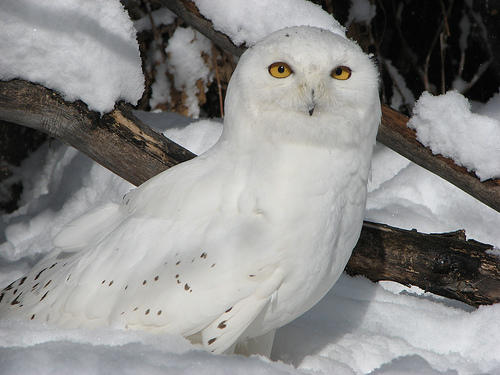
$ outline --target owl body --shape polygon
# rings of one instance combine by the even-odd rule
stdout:
[[[24,277],[12,283],[1,294],[0,317],[20,316],[52,322],[68,327],[113,325],[121,328],[141,329],[157,333],[180,334],[216,353],[232,352],[237,344],[257,347],[248,351],[269,352],[269,343],[259,338],[271,338],[275,329],[291,321],[309,309],[325,295],[343,271],[361,230],[372,151],[380,116],[376,68],[355,44],[328,31],[310,27],[300,27],[277,31],[251,48],[242,57],[228,87],[223,134],[214,147],[201,156],[159,174],[125,196],[120,204],[108,204],[97,208],[71,223],[54,239],[55,249]],[[285,77],[274,77],[273,63],[281,63],[292,72]],[[338,67],[348,67],[351,76],[342,80],[336,79]]]

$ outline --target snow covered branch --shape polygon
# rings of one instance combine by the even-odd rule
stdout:
[[[441,177],[469,194],[483,203],[500,212],[500,179],[491,179],[481,182],[477,176],[463,167],[457,165],[452,159],[446,158],[441,155],[434,155],[430,149],[422,145],[416,138],[416,134],[414,130],[407,127],[408,118],[397,111],[383,104],[382,109],[383,116],[381,125],[376,140],[417,164]]]

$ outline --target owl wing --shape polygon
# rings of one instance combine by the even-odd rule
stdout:
[[[268,225],[261,215],[242,212],[235,202],[245,189],[245,180],[238,184],[237,174],[227,170],[217,162],[217,168],[208,163],[208,159],[199,159],[188,167],[182,165],[157,176],[126,196],[121,205],[106,205],[96,209],[69,224],[54,240],[57,248],[27,275],[12,284],[3,292],[0,304],[0,315],[8,316],[24,314],[27,318],[37,318],[71,327],[112,324],[132,329],[136,328],[188,336],[201,334],[203,345],[215,352],[222,352],[234,343],[261,312],[278,288],[283,278],[272,258],[272,240],[266,236]],[[265,255],[255,251],[256,245]]]

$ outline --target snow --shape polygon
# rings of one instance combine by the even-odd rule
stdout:
[[[149,14],[139,19],[134,21],[134,26],[138,33],[145,30],[151,30],[152,28],[151,20],[150,16],[152,17],[155,27],[158,28],[162,25],[170,25],[175,21],[177,16],[171,11],[167,8],[160,8],[157,10],[153,11]]]
[[[321,302],[297,320],[278,330],[271,362],[264,357],[215,356],[191,345],[181,337],[125,331],[111,327],[94,331],[82,329],[66,330],[34,321],[0,320],[0,374],[34,373],[117,374],[140,373],[162,374],[168,372],[179,374],[395,374],[405,373],[426,374],[475,374],[500,372],[500,355],[498,348],[500,306],[484,306],[476,310],[464,304],[390,282],[374,284],[361,277],[351,278],[345,274]],[[8,239],[0,247],[0,285],[6,285],[27,271],[50,247],[52,237],[67,222],[97,204],[106,201],[118,201],[132,186],[76,151],[53,140],[31,155],[19,169],[27,188],[23,194],[21,207],[11,214],[3,216],[0,230]],[[500,245],[500,215],[451,185],[378,144],[376,149],[367,212],[368,219],[423,231],[445,231],[465,228],[469,237]],[[217,140],[222,130],[221,121],[204,119],[196,121],[176,114],[136,112],[142,120],[194,152],[201,153]]]
[[[251,46],[267,35],[275,31],[286,27],[307,25],[319,27],[330,30],[335,33],[345,37],[345,28],[338,23],[331,15],[324,11],[320,6],[307,1],[299,0],[289,0],[285,1],[275,0],[241,0],[237,1],[217,0],[193,0],[202,15],[212,21],[215,29],[229,36],[233,43],[238,46],[244,44]]]
[[[208,67],[203,57],[211,58],[212,42],[189,26],[188,28],[177,28],[171,38],[165,51],[168,56],[168,71],[174,76],[175,87],[179,92],[183,92],[187,95],[186,104],[189,116],[197,118],[200,112],[197,96],[199,92],[200,86],[206,91],[212,79],[213,74]]]
[[[350,9],[348,19],[346,23],[347,27],[353,22],[363,22],[370,25],[371,20],[375,17],[376,13],[376,5],[369,0],[352,0]]]
[[[417,140],[431,149],[434,154],[439,154],[452,159],[459,165],[466,167],[470,171],[474,171],[482,181],[500,177],[500,120],[471,112],[471,106],[467,98],[456,91],[450,91],[445,94],[434,97],[427,92],[423,93],[413,108],[414,115],[409,121],[408,126],[416,130]]]
[[[68,101],[82,100],[93,110],[103,113],[111,111],[116,101],[124,100],[134,104],[141,98],[144,86],[140,57],[133,24],[123,6],[115,0],[0,0],[0,79],[7,80],[18,78],[41,84],[57,91]]]
[[[277,331],[272,358],[213,355],[193,346],[181,337],[122,330],[112,327],[92,331],[83,329],[67,330],[36,321],[0,320],[0,374],[166,374],[424,374],[500,374],[500,353],[498,349],[500,305],[483,306],[476,310],[464,304],[391,282],[372,283],[362,277],[352,278],[344,275],[323,300],[298,319]],[[94,109],[103,112],[110,110],[116,100],[136,101],[142,93],[143,82],[133,28],[121,5],[114,1],[43,0],[43,7],[33,0],[0,1],[0,78],[17,77],[40,82],[61,92],[69,100],[82,99]],[[0,224],[0,286],[4,286],[22,275],[50,250],[52,239],[65,224],[97,204],[110,201],[118,202],[132,186],[75,150],[54,140],[35,151],[17,171],[24,185],[19,210],[3,215]],[[500,214],[443,180],[381,145],[376,145],[365,219],[424,232],[442,232],[466,228],[468,237],[500,247]],[[500,118],[500,93],[484,105],[474,104],[474,114],[465,99],[454,92],[436,98],[425,93],[418,103],[411,124],[442,152],[460,150],[453,157],[473,168],[483,178],[497,173],[490,168],[498,159],[498,122]],[[232,2],[197,0],[201,13],[213,20],[216,27],[228,33],[236,44],[252,44],[266,34],[284,26],[307,24],[343,31],[333,19],[312,3],[295,0],[284,3],[275,1]],[[198,154],[210,147],[222,133],[221,121],[204,119],[197,121],[172,113],[136,112],[143,121]],[[174,55],[189,50],[182,44],[195,39],[195,50],[209,52],[208,42],[188,28],[173,36],[178,45],[170,49]],[[168,12],[152,13],[156,23],[171,23],[172,15]],[[199,67],[200,61],[179,58],[178,66]],[[360,13],[370,16],[365,2],[357,1]],[[149,27],[145,19],[135,24],[140,29]]]

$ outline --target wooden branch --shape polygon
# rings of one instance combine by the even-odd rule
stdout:
[[[112,113],[103,115],[89,110],[83,102],[67,103],[57,94],[46,88],[26,81],[0,82],[0,120],[7,121],[40,130],[71,145],[130,182],[138,185],[171,166],[189,159],[194,155],[148,127],[135,117],[127,106],[120,103]],[[365,223],[361,236],[347,269],[350,274],[361,274],[374,281],[387,280],[416,285],[426,290],[476,306],[500,301],[500,260],[485,253],[491,246],[446,236],[426,235],[371,223]]]
[[[227,35],[215,30],[211,21],[202,16],[194,3],[188,0],[160,0],[158,1],[170,9],[188,24],[200,32],[209,39],[213,41],[217,45],[223,49],[239,57],[247,48],[243,46],[236,46]]]
[[[474,173],[469,172],[464,168],[456,165],[453,160],[444,157],[440,155],[433,155],[429,149],[416,140],[415,131],[407,127],[408,118],[386,105],[382,105],[383,116],[377,139],[381,143],[399,153],[413,162],[425,168],[443,178],[490,207],[500,212],[500,179],[490,180],[481,182]],[[243,52],[244,48],[235,46],[225,34],[214,30],[211,22],[203,17],[193,2],[186,0],[159,0],[163,4],[171,9],[186,22],[210,39],[216,44],[238,56]]]
[[[90,110],[84,103],[79,101],[71,103],[66,102],[56,93],[42,86],[21,80],[13,80],[8,82],[0,82],[0,120],[29,127],[46,133],[79,150],[94,160],[133,184],[138,185],[171,166],[190,159],[196,155],[161,135],[140,121],[126,104],[118,104],[113,112],[102,116],[98,113]]]
[[[423,234],[416,231],[408,231],[384,225],[365,222],[363,228],[362,234],[346,268],[347,273],[352,276],[357,275],[362,275],[375,282],[383,280],[393,281],[406,285],[414,285],[432,293],[461,301],[476,307],[483,304],[492,304],[500,301],[500,259],[485,252],[493,247],[474,241],[466,241],[464,231],[442,234]]]

